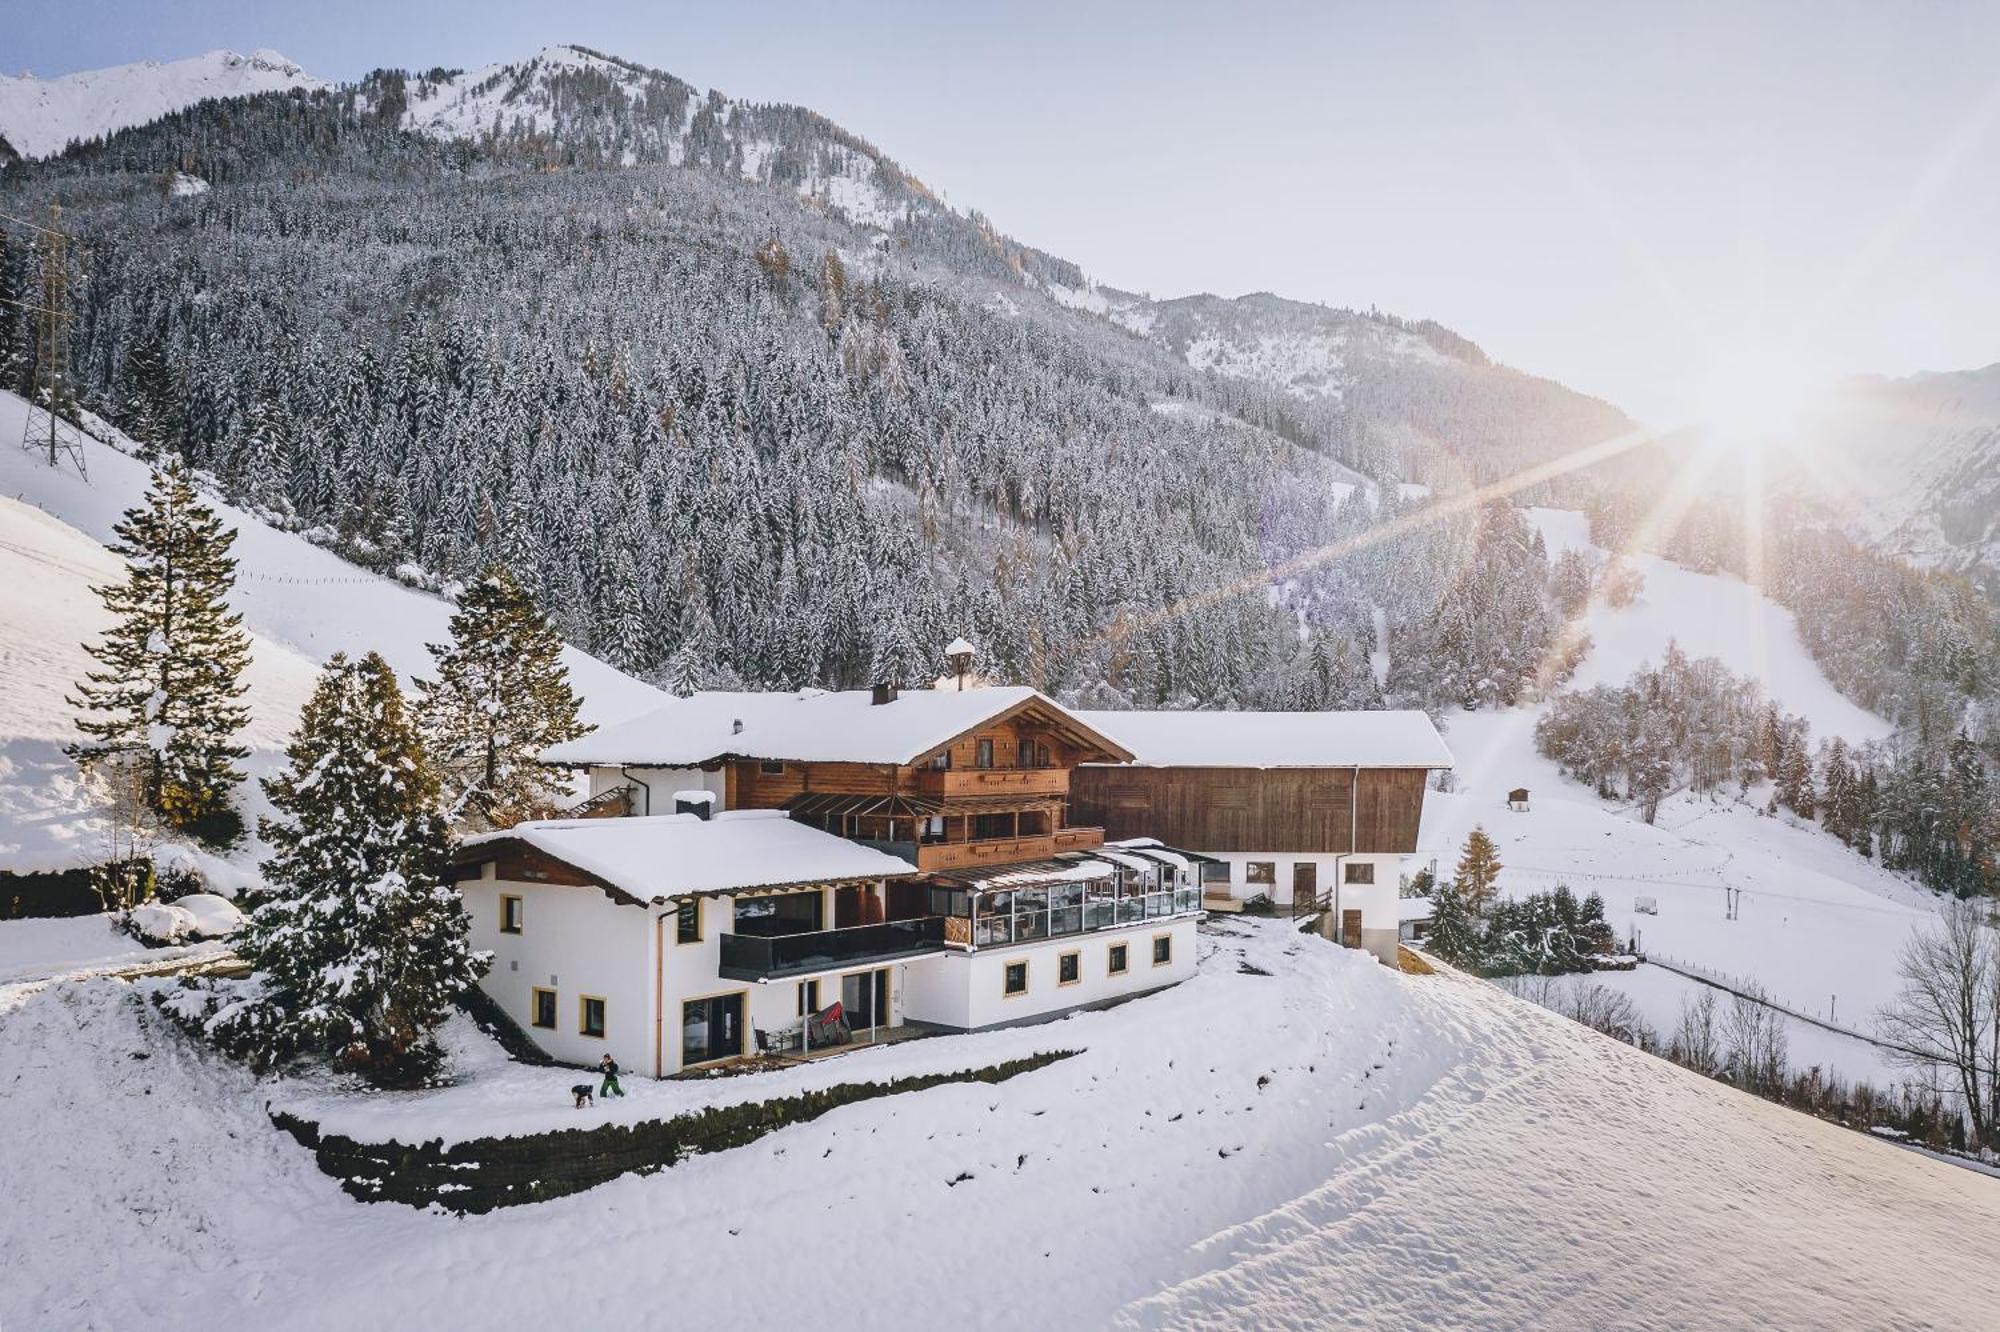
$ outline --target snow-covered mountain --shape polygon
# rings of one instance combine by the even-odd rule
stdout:
[[[572,45],[554,45],[524,60],[496,63],[474,71],[434,70],[385,83],[381,95],[401,105],[404,128],[435,138],[557,154],[565,160],[629,166],[644,162],[705,165],[741,179],[784,188],[864,229],[888,232],[914,213],[945,214],[950,211],[873,146],[813,113],[792,107],[745,103],[618,57]]]
[[[1263,291],[1231,299],[1205,294],[1156,301],[1106,289],[1099,295],[1106,317],[1166,348],[1195,370],[1276,390],[1314,433],[1333,441],[1342,460],[1370,472],[1431,484],[1484,481],[1627,432],[1633,423],[1610,404],[1491,361],[1476,344],[1436,322],[1301,302]]]
[[[203,101],[299,88],[314,89],[328,86],[279,53],[263,49],[246,56],[227,50],[216,50],[175,62],[151,60],[46,79],[27,74],[0,77],[0,138],[23,157],[34,158],[60,153],[70,142],[100,137],[128,127],[139,125]]]
[[[1809,423],[1804,452],[1813,463],[1807,470],[1831,499],[1879,548],[1921,564],[1964,573],[1994,593],[2000,593],[2000,363],[1976,370],[1924,374],[1898,379],[1863,377],[1843,383],[1829,406]]]

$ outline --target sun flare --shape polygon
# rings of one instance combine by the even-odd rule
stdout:
[[[1696,400],[1696,421],[1721,442],[1740,447],[1760,449],[1791,442],[1827,395],[1831,377],[1804,356],[1791,349],[1760,342],[1744,342],[1717,349],[1709,363]]]

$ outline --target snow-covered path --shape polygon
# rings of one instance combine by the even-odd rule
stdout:
[[[0,1210],[0,1324],[29,1326],[548,1327],[576,1321],[700,1327],[1175,1326],[1974,1326],[2000,1299],[2000,1273],[1944,1263],[2000,1232],[1997,1182],[1735,1094],[1472,981],[1401,976],[1274,922],[1241,921],[1205,935],[1202,974],[1176,990],[1035,1030],[1081,1055],[999,1086],[956,1085],[849,1107],[744,1147],[549,1203],[463,1219],[350,1201],[263,1117],[267,1087],[196,1049],[110,981],[52,987],[0,1020],[0,1142],[35,1136],[36,1152],[0,1152]],[[976,1036],[911,1043],[896,1054],[961,1065]]]

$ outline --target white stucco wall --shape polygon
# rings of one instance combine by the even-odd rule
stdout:
[[[1347,865],[1369,863],[1375,866],[1375,884],[1366,885],[1338,882],[1341,910],[1361,909],[1363,930],[1397,930],[1398,922],[1397,904],[1400,878],[1406,857],[1398,854],[1350,855],[1241,852],[1201,852],[1227,862],[1230,867],[1230,895],[1241,900],[1266,892],[1281,907],[1292,903],[1294,866],[1301,861],[1317,864],[1317,883],[1322,893],[1330,893]],[[1249,884],[1246,866],[1251,862],[1273,862],[1276,882],[1270,885]]]
[[[653,1073],[653,954],[658,910],[615,903],[598,888],[503,882],[487,877],[459,885],[469,914],[472,946],[494,952],[494,963],[481,983],[484,990],[552,1057],[572,1063],[593,1064],[608,1051],[631,1077]],[[605,1035],[602,1039],[581,1035],[581,997],[588,995],[605,999]],[[534,1028],[531,989],[536,987],[557,991],[555,1029]],[[519,935],[500,932],[502,894],[522,897],[522,927]]]
[[[1196,969],[1196,917],[1180,918],[967,953],[954,951],[908,963],[903,989],[906,1019],[965,1029],[1027,1020],[1079,1006],[1133,995],[1191,978]],[[1021,959],[1028,962],[1028,992],[1011,998],[1004,993],[1005,965]],[[1058,956],[1071,951],[1079,953],[1081,975],[1077,984],[1059,984]],[[1114,976],[1107,971],[1110,945],[1127,944],[1129,963],[1126,973]],[[1153,938],[1162,933],[1172,938],[1172,961],[1157,967],[1152,960]]]
[[[675,812],[673,796],[676,791],[701,789],[713,793],[715,797],[714,811],[719,812],[726,808],[726,769],[706,771],[699,768],[594,767],[589,770],[589,795],[594,796],[623,785],[634,785],[634,812],[640,814],[668,815]],[[650,790],[650,811],[645,807]]]

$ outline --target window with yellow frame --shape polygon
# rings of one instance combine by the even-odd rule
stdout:
[[[579,997],[579,1034],[586,1037],[602,1039],[606,1034],[606,1000],[598,996],[583,995]]]

